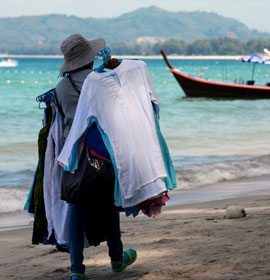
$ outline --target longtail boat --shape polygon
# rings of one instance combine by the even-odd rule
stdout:
[[[181,87],[187,97],[199,98],[232,99],[270,99],[270,86],[262,86],[243,84],[228,83],[224,82],[210,81],[203,78],[190,76],[174,68],[169,61],[163,49],[161,53],[166,64],[178,83]]]

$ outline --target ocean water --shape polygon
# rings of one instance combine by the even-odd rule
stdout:
[[[225,180],[270,174],[270,100],[241,100],[229,101],[185,98],[183,92],[165,66],[164,61],[160,60],[145,60],[149,67],[152,77],[154,86],[160,99],[161,107],[160,120],[161,128],[170,149],[177,172],[179,188],[195,188],[207,184]],[[43,112],[39,109],[35,97],[53,87],[59,81],[58,74],[62,59],[34,58],[19,58],[17,68],[0,68],[0,129],[1,133],[0,142],[0,213],[16,211],[22,209],[32,180],[37,161],[37,134],[42,125],[41,121]],[[174,67],[188,74],[197,75],[202,69],[206,78],[221,81],[250,80],[253,65],[232,60],[171,60]],[[257,84],[264,84],[270,81],[270,65],[256,65],[255,78]]]

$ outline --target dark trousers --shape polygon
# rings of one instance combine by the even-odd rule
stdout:
[[[70,242],[69,240],[70,252],[71,272],[84,273],[85,269],[83,262],[84,258],[83,253],[84,248],[85,216],[85,209],[81,206],[74,204],[70,203],[70,215],[69,234]],[[108,252],[110,257],[112,261],[119,261],[122,257],[123,249],[122,240],[121,242],[120,224],[119,213],[113,210],[114,212],[109,214],[107,220],[103,221],[106,224]]]

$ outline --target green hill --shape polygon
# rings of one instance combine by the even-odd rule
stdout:
[[[9,18],[0,18],[0,53],[34,53],[52,54],[59,53],[59,45],[64,38],[69,35],[75,33],[79,33],[89,38],[100,37],[104,37],[108,43],[113,43],[120,42],[129,43],[171,39],[179,39],[188,42],[200,39],[206,39],[222,37],[227,37],[242,40],[247,40],[259,38],[270,38],[270,34],[252,30],[237,20],[230,18],[226,18],[215,13],[202,12],[198,11],[192,12],[171,12],[163,10],[154,6],[146,8],[142,8],[115,18],[82,18],[74,16],[58,15],[57,14],[37,16],[28,16]]]

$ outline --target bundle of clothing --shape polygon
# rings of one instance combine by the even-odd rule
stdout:
[[[95,228],[103,228],[99,224],[102,219],[103,212],[110,213],[110,209],[104,210],[102,205],[97,205],[93,208],[95,196],[102,196],[105,201],[113,200],[115,206],[125,211],[126,215],[137,216],[140,211],[150,217],[156,216],[169,199],[168,192],[176,187],[176,176],[168,148],[160,130],[159,121],[159,102],[151,81],[147,66],[142,60],[122,60],[120,64],[114,69],[101,73],[93,71],[88,75],[83,84],[71,129],[65,142],[63,140],[63,116],[58,108],[54,90],[42,96],[40,101],[50,104],[45,112],[46,120],[44,127],[40,133],[39,162],[32,187],[25,208],[29,212],[35,215],[32,243],[45,243],[68,244],[69,202],[76,203],[83,203],[90,200],[87,211],[90,215],[90,222],[86,226],[89,245],[96,245],[107,239],[99,231],[97,236],[93,236],[93,222],[99,225]],[[93,186],[91,190],[84,188],[94,176],[98,176],[98,187]],[[87,175],[80,176],[83,172]]]
[[[103,155],[97,151],[95,155],[101,155],[103,159],[110,158],[114,169],[115,177],[114,202],[116,206],[124,208],[127,213],[136,213],[143,202],[149,199],[158,198],[162,194],[167,197],[167,191],[176,187],[175,173],[167,145],[161,133],[159,125],[159,103],[148,72],[147,65],[141,60],[123,60],[115,69],[101,73],[91,72],[84,82],[72,126],[63,148],[58,158],[58,162],[63,166],[65,171],[77,173],[79,159],[86,136],[93,126],[97,127],[107,151],[107,155]],[[161,201],[160,206],[165,204]]]

